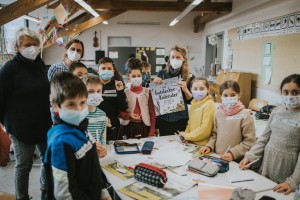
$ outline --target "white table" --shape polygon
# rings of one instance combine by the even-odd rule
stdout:
[[[289,200],[293,199],[294,193],[288,195],[284,195],[279,193],[273,192],[271,189],[277,184],[264,177],[251,171],[251,173],[256,174],[253,176],[259,177],[259,179],[254,181],[248,182],[245,184],[248,184],[249,188],[254,188],[259,190],[259,188],[267,188],[266,191],[261,191],[256,194],[256,199],[258,199],[265,195],[272,197],[279,200]],[[238,170],[238,164],[234,162],[231,162],[229,171],[225,173],[218,173],[215,177],[209,178],[204,182],[217,185],[232,186],[239,186],[243,187],[245,183],[237,184],[233,184],[227,179],[228,174],[232,173],[236,170]],[[123,181],[116,176],[107,171],[104,169],[102,170],[118,195],[122,200],[133,199],[117,191],[121,188],[136,182],[134,178]],[[130,159],[133,155],[119,155],[115,153],[113,147],[108,147],[108,156],[100,161],[102,166],[114,162],[119,158],[126,158]],[[174,199],[194,200],[198,199],[198,190],[196,185],[193,188],[175,197]],[[176,139],[176,136],[165,136],[159,138],[159,142],[162,143],[168,144],[170,139]],[[155,149],[152,151],[155,153]]]

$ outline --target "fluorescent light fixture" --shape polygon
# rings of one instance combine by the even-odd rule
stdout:
[[[22,16],[22,18],[38,23],[42,22],[40,20],[30,16],[26,15]]]
[[[76,2],[85,9],[89,12],[95,17],[99,17],[100,15],[89,5],[84,1],[82,0],[75,0],[75,2]]]
[[[108,24],[108,21],[103,21],[102,23],[106,25]]]
[[[139,21],[141,22],[137,21],[118,21],[117,24],[121,24],[132,25],[160,25],[160,22],[145,22]]]
[[[191,4],[180,13],[169,25],[169,26],[173,26],[179,21],[187,14],[198,5],[204,0],[194,0]]]

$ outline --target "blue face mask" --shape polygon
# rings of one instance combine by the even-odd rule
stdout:
[[[87,116],[89,113],[87,105],[86,108],[81,111],[72,110],[68,109],[59,109],[59,115],[60,119],[70,124],[78,126]]]
[[[109,80],[114,76],[114,72],[110,70],[104,70],[99,73],[99,77],[103,80]]]

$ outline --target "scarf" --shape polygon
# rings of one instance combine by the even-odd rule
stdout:
[[[206,103],[207,101],[212,100],[211,96],[209,95],[207,95],[207,96],[203,98],[203,99],[199,101],[194,99],[191,101],[191,108],[193,108],[196,107],[194,108],[200,107]]]
[[[231,116],[236,114],[245,108],[245,107],[240,100],[239,100],[237,104],[234,106],[230,108],[228,108],[224,105],[222,103],[219,107],[220,112],[224,113],[223,114]]]
[[[130,90],[135,93],[138,94],[142,92],[143,88],[143,86],[141,85],[137,87],[133,87],[131,84]]]
[[[176,69],[173,69],[170,65],[169,70],[169,72],[174,76],[178,76],[181,72],[182,67],[179,68],[175,70]]]

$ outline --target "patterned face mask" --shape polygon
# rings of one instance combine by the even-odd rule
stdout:
[[[94,94],[89,94],[87,100],[87,105],[96,107],[96,106],[100,105],[100,104],[103,100],[102,95],[98,93],[92,93]]]
[[[300,106],[300,96],[282,96],[283,101],[284,105],[288,108],[296,108]]]
[[[238,103],[238,96],[233,96],[235,97],[222,97],[222,104],[226,106],[228,108],[230,108],[234,106]]]

